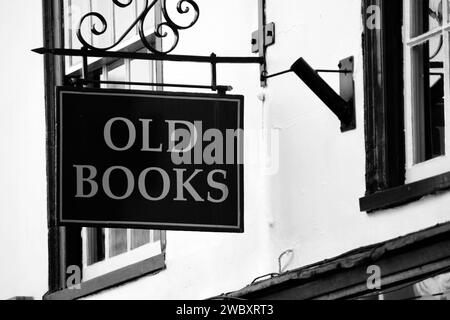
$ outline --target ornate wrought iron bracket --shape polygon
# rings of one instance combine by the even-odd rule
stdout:
[[[84,47],[91,50],[107,51],[113,49],[119,45],[127,36],[137,26],[140,38],[143,45],[153,53],[158,54],[167,54],[173,51],[178,44],[180,35],[179,31],[188,29],[195,25],[199,18],[200,11],[198,6],[194,0],[179,0],[176,9],[179,14],[183,15],[193,11],[193,17],[190,22],[185,25],[177,24],[167,9],[167,0],[145,0],[144,4],[144,8],[137,18],[117,40],[112,45],[105,47],[97,47],[85,39],[82,31],[85,21],[93,21],[92,26],[90,30],[93,34],[89,36],[99,36],[105,34],[108,28],[108,23],[105,17],[101,14],[97,12],[90,12],[84,15],[80,20],[77,32],[77,38]],[[167,38],[170,32],[174,39],[172,44],[168,50],[158,50],[153,43],[149,42],[145,34],[145,22],[149,13],[159,1],[161,1],[161,8],[162,14],[165,20],[156,25],[154,35],[159,39]],[[121,8],[129,7],[135,1],[131,0],[112,0],[115,5]],[[100,28],[96,22],[101,22]]]
[[[93,22],[91,29],[91,34],[89,38],[105,34],[108,28],[108,23],[105,17],[97,12],[89,12],[81,18],[77,32],[77,36],[82,45],[82,49],[46,48],[40,48],[32,51],[41,54],[47,54],[59,56],[75,56],[82,57],[83,62],[82,69],[82,77],[74,80],[78,85],[85,85],[91,83],[135,85],[166,87],[209,89],[224,95],[227,91],[233,90],[231,86],[217,85],[217,64],[253,64],[265,65],[265,56],[256,57],[218,57],[214,53],[209,56],[179,55],[168,54],[176,48],[179,41],[180,31],[188,29],[195,25],[199,18],[200,10],[195,0],[179,0],[175,10],[182,15],[193,11],[193,19],[184,26],[176,23],[167,9],[167,0],[145,0],[144,8],[137,18],[127,29],[112,45],[105,47],[98,47],[87,41],[82,31],[84,23],[89,20]],[[184,62],[207,63],[211,65],[211,85],[199,85],[155,83],[100,81],[88,79],[89,71],[88,58],[104,58],[158,61],[175,61]],[[127,36],[136,26],[143,46],[152,53],[146,53],[119,51],[113,51]],[[154,33],[150,35],[145,34],[144,25],[148,14],[159,2],[164,20],[157,23]],[[164,50],[155,46],[156,41],[148,41],[157,38],[162,39],[168,37],[170,32],[174,40],[169,49]],[[126,8],[132,4],[134,0],[112,0],[114,4],[121,8]]]

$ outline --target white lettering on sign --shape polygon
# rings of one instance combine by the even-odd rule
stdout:
[[[168,174],[163,170],[159,168],[148,168],[142,172],[139,178],[139,188],[140,192],[144,198],[150,201],[159,201],[164,199],[168,194],[170,190],[170,178]],[[151,171],[155,171],[157,172],[161,175],[163,182],[163,189],[158,197],[153,197],[148,194],[146,187],[146,178],[149,172],[153,172]]]
[[[75,165],[77,179],[76,198],[90,198],[96,195],[98,191],[98,184],[93,180],[97,174],[97,169],[92,166],[85,166]],[[85,185],[87,182],[90,186],[90,192],[86,194],[85,189]],[[83,176],[86,168],[89,172],[87,177]]]
[[[216,182],[214,179],[214,175],[217,173],[223,174],[222,175],[225,180],[227,175],[226,171],[220,170],[215,170],[211,172],[210,172],[208,176],[208,185],[221,191],[223,196],[219,199],[215,199],[210,195],[212,194],[208,193],[208,201],[212,202],[213,203],[221,203],[225,201],[228,197],[229,193],[228,187],[224,184]]]
[[[93,165],[74,165],[76,177],[76,198],[94,198],[101,190],[109,198],[113,200],[124,200],[128,198],[137,190],[144,199],[150,201],[161,201],[173,193],[173,201],[187,202],[190,198],[197,202],[221,203],[227,200],[229,195],[229,189],[226,183],[227,179],[227,171],[214,169],[208,173],[203,169],[193,169],[188,174],[189,169],[175,168],[169,172],[161,168],[149,167],[140,172],[134,172],[128,168],[121,166],[112,166],[101,172]],[[222,131],[215,129],[210,129],[203,133],[203,124],[200,120],[193,123],[186,121],[166,120],[165,124],[168,131],[166,152],[171,153],[171,160],[175,166],[184,165],[214,165],[235,164],[236,158],[237,142],[242,138],[243,130],[226,130],[224,138]],[[117,117],[109,120],[105,125],[103,133],[106,146],[115,152],[125,152],[133,148],[138,140],[137,132],[142,132],[140,151],[145,152],[164,153],[164,142],[151,146],[150,136],[153,119],[139,119],[140,129],[129,119]],[[115,128],[120,126],[127,129],[128,139],[125,145],[118,145],[118,139],[114,139]],[[209,189],[205,194],[200,194],[195,186],[200,179],[205,179]],[[161,186],[162,181],[162,188],[158,191],[151,187],[153,182]],[[238,152],[237,163],[241,164],[243,160]],[[112,180],[117,182],[114,188]],[[120,181],[120,187],[116,186]],[[202,142],[206,142],[204,147]]]
[[[105,171],[103,176],[102,183],[103,189],[108,197],[115,200],[122,200],[126,199],[131,196],[134,190],[134,177],[132,172],[128,169],[124,167],[116,166],[118,167],[112,167]],[[111,174],[116,171],[117,172],[122,172],[126,177],[126,184],[127,188],[126,192],[122,196],[118,196],[113,193],[110,186],[110,180]]]
[[[109,148],[116,151],[125,151],[129,149],[134,145],[136,138],[136,130],[133,124],[129,119],[123,118],[114,118],[107,122],[107,123],[104,129],[104,135],[105,141]],[[121,148],[116,146],[113,142],[111,133],[113,124],[117,122],[120,121],[124,122],[127,125],[129,133],[129,140],[126,146],[125,146]]]
[[[162,152],[162,144],[157,148],[151,148],[149,145],[149,133],[150,123],[154,121],[150,119],[140,119],[140,123],[141,121],[143,126],[142,128],[143,130],[143,142],[142,151],[151,152]]]

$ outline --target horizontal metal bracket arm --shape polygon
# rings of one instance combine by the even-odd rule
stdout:
[[[260,64],[264,63],[264,59],[260,57],[222,57],[218,56],[214,57],[209,56],[187,55],[178,55],[170,54],[172,55],[131,52],[111,51],[85,50],[75,49],[42,48],[38,48],[31,51],[40,54],[49,54],[63,56],[71,56],[99,58],[109,58],[132,59],[140,60],[159,61],[186,62],[206,63],[229,64]]]
[[[69,49],[47,48],[38,48],[31,51],[40,54],[48,54],[60,56],[77,56],[83,58],[83,79],[74,79],[75,84],[101,83],[108,84],[104,81],[89,80],[87,76],[88,65],[87,58],[105,58],[128,59],[137,60],[160,61],[185,62],[202,63],[211,64],[212,71],[211,76],[211,86],[201,85],[177,84],[159,84],[130,82],[110,83],[111,84],[139,85],[146,86],[174,87],[183,88],[208,89],[222,94],[232,90],[232,86],[217,85],[217,64],[264,64],[263,58],[259,57],[218,57],[214,53],[209,56],[183,55],[177,55],[159,54],[132,52],[112,51],[89,50],[83,49]]]

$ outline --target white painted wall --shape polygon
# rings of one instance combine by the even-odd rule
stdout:
[[[47,275],[48,274],[46,192],[44,83],[42,56],[30,53],[31,49],[42,46],[41,1],[31,0],[18,0],[14,1],[1,1],[0,6],[0,59],[1,63],[0,88],[0,222],[0,300],[18,296],[33,296],[39,299],[47,290]]]

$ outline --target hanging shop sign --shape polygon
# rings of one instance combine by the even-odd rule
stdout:
[[[58,125],[58,207],[59,225],[67,225],[174,230],[222,232],[244,232],[243,180],[243,120],[244,100],[243,96],[174,93],[118,90],[67,88],[61,87],[57,89]]]

